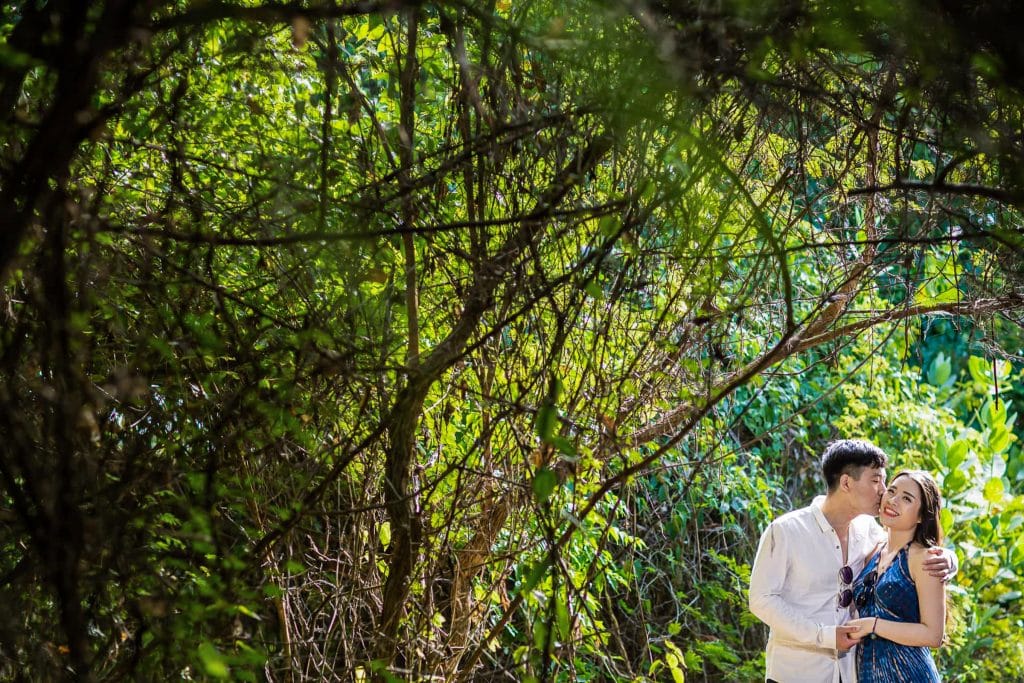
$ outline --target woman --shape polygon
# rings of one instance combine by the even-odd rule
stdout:
[[[860,683],[881,683],[903,681],[918,683],[939,682],[940,678],[929,648],[939,647],[943,639],[945,618],[944,582],[921,569],[928,548],[941,544],[942,535],[939,517],[941,498],[937,484],[928,473],[921,471],[904,471],[893,478],[882,500],[878,521],[887,529],[888,539],[869,560],[855,582],[854,596],[860,617],[848,623],[858,629],[851,635],[859,641],[857,649],[858,677]]]

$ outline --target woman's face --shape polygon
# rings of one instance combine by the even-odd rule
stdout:
[[[888,487],[882,501],[879,518],[882,525],[898,530],[913,529],[921,521],[922,500],[923,494],[920,486],[914,480],[907,476],[897,476]]]

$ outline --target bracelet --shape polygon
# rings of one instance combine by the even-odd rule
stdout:
[[[879,616],[876,616],[870,633],[872,635],[874,635],[876,631]]]

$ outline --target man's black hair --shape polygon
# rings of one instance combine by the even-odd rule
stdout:
[[[866,440],[854,439],[835,440],[828,444],[822,456],[821,464],[828,491],[833,491],[837,488],[841,475],[846,473],[859,480],[861,469],[865,467],[882,468],[887,466],[887,456],[881,449]]]

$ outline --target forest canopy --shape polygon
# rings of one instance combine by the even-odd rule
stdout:
[[[0,520],[0,677],[13,680],[762,680],[765,629],[746,609],[745,591],[758,535],[769,520],[821,491],[816,459],[831,438],[871,438],[889,453],[894,465],[933,471],[947,499],[942,521],[962,568],[949,592],[952,616],[938,662],[949,680],[1012,680],[1024,677],[1024,464],[1015,421],[1023,363],[1024,27],[1015,3],[570,0],[459,2],[36,0],[0,4]]]

